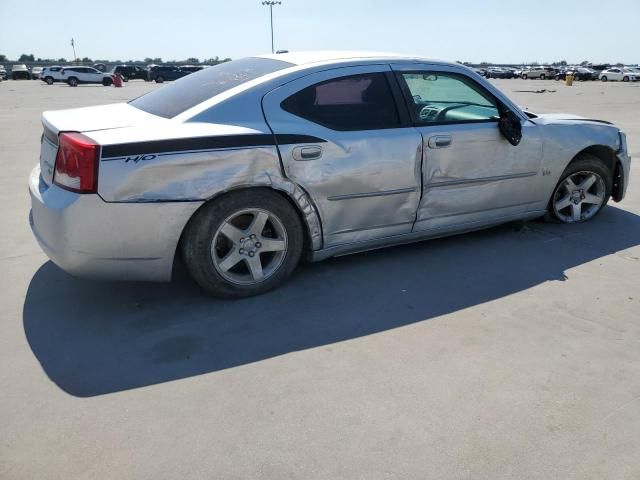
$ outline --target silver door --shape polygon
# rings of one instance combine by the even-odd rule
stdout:
[[[501,134],[498,128],[498,111],[496,106],[495,115],[489,114],[491,102],[496,102],[496,98],[474,79],[461,72],[451,72],[444,67],[428,65],[418,67],[402,65],[393,68],[399,73],[398,78],[407,98],[410,113],[418,123],[417,127],[423,137],[424,152],[423,161],[423,193],[418,210],[415,231],[439,229],[494,222],[523,214],[540,203],[542,189],[538,188],[542,153],[539,129],[532,123],[522,119],[522,139],[518,146],[511,145]],[[458,102],[460,93],[453,84],[459,80],[464,87],[469,87],[469,104]],[[420,76],[426,84],[424,97],[435,96],[435,100],[420,97]],[[484,108],[480,95],[485,95],[488,100]],[[451,80],[451,84],[441,83],[445,80]],[[409,97],[412,91],[417,97]],[[414,81],[412,88],[407,83]]]
[[[271,92],[264,97],[263,104],[266,120],[279,140],[279,148],[286,175],[310,194],[321,217],[325,247],[408,233],[412,230],[420,196],[422,141],[420,133],[412,126],[344,131],[329,127],[293,114],[283,108],[282,103],[295,94],[312,87],[316,96],[321,92],[313,87],[333,79],[377,73],[387,81],[384,72],[391,72],[389,65],[373,65],[333,69],[312,74],[293,81]],[[317,98],[309,101],[319,105],[321,101]]]

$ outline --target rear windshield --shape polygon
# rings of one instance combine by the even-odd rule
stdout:
[[[293,66],[293,64],[278,60],[264,58],[250,57],[216,65],[188,75],[174,82],[133,100],[129,104],[148,113],[167,118],[171,118],[197,105],[210,98],[237,86],[265,75]]]

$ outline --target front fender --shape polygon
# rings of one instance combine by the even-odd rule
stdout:
[[[549,177],[547,197],[551,195],[562,174],[573,159],[583,152],[588,151],[599,152],[597,156],[609,156],[602,159],[611,167],[614,176],[616,165],[615,160],[617,152],[620,148],[620,141],[619,130],[611,125],[592,122],[585,122],[577,120],[555,121],[547,121],[543,118],[534,120],[542,130],[543,146],[543,155],[542,168],[543,174]]]

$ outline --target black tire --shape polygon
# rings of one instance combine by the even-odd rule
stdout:
[[[623,82],[629,82],[629,78],[628,76],[624,76],[623,78]]]
[[[230,193],[205,205],[197,211],[191,219],[183,235],[182,252],[185,263],[193,279],[206,291],[216,297],[245,297],[262,294],[278,286],[287,279],[299,263],[303,246],[303,226],[297,213],[287,200],[275,192],[265,189],[250,189]],[[279,219],[286,233],[287,246],[283,258],[271,273],[262,280],[248,284],[233,283],[222,276],[214,264],[211,247],[217,232],[225,222],[237,212],[254,208],[272,213]],[[244,262],[237,265],[245,266]]]
[[[527,80],[528,77],[527,74],[524,74],[520,77],[524,80]]]
[[[160,76],[157,76],[155,80],[156,83],[163,83],[164,81],[164,77]]]
[[[70,77],[67,82],[69,86],[73,87],[77,87],[78,83],[78,79],[75,77]]]
[[[541,74],[540,76],[540,80],[544,80],[546,79],[546,75],[545,74]]]
[[[54,81],[53,77],[47,76],[44,80],[47,85],[53,85]]]
[[[556,222],[565,223],[556,213],[554,206],[554,201],[561,186],[568,177],[580,172],[592,172],[597,174],[604,180],[605,192],[604,201],[597,211],[589,220],[597,216],[606,206],[611,195],[613,181],[611,172],[601,159],[591,154],[583,154],[570,163],[565,170],[555,188],[549,201],[546,214],[545,219]]]
[[[104,86],[111,86],[113,84],[113,80],[111,78],[105,77],[104,79],[103,77],[102,84]]]
[[[601,79],[601,81],[605,82],[608,81],[608,80],[606,76],[602,76]]]

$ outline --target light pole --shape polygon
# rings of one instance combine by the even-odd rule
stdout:
[[[274,45],[273,24],[273,6],[283,4],[281,3],[283,2],[279,1],[267,0],[269,1],[262,1],[262,5],[264,5],[269,6],[270,10],[270,14],[271,36],[271,48],[273,54],[274,52]]]

